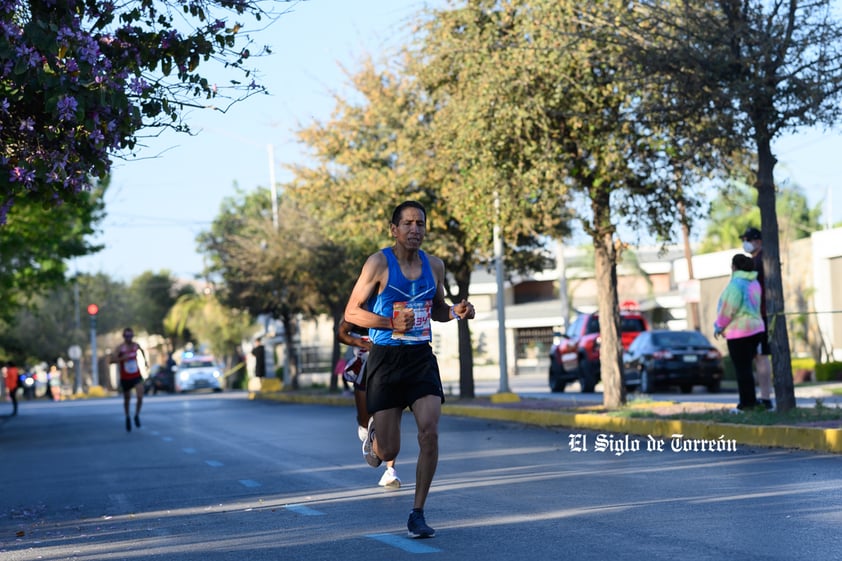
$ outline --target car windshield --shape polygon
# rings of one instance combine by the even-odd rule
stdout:
[[[646,331],[645,326],[643,321],[641,318],[637,318],[621,317],[621,324],[620,328],[621,332],[637,332]]]
[[[622,332],[640,332],[646,330],[643,319],[637,317],[621,317],[620,330]],[[600,331],[599,318],[593,315],[588,321],[586,330],[586,334],[597,333]]]
[[[209,361],[194,361],[184,362],[179,366],[182,368],[211,368],[215,366],[213,362],[208,360]]]
[[[666,332],[654,334],[652,337],[654,346],[673,348],[677,347],[700,346],[709,346],[709,343],[701,333],[694,331],[683,331],[679,332]]]

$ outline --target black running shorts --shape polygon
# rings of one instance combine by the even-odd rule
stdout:
[[[132,390],[136,386],[143,383],[143,378],[139,376],[135,378],[125,379],[120,379],[121,388],[123,392],[128,392]]]
[[[388,409],[411,407],[414,402],[420,398],[430,395],[438,396],[444,403],[444,396],[437,361],[429,344],[394,346],[372,345],[366,365],[366,403],[369,414]]]

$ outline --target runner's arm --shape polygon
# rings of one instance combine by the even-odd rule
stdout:
[[[369,299],[376,291],[388,274],[388,267],[386,258],[381,251],[370,256],[366,261],[351,293],[345,312],[345,321],[361,327],[381,329],[392,329],[392,321],[390,317],[382,316],[368,311],[366,307]]]

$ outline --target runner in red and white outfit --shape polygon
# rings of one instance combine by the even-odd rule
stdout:
[[[132,328],[125,328],[123,334],[124,342],[115,349],[110,358],[110,362],[118,364],[120,379],[120,384],[124,399],[125,425],[128,432],[133,429],[130,417],[130,408],[131,390],[135,389],[136,399],[136,405],[134,419],[134,423],[139,429],[141,425],[139,415],[142,406],[143,394],[143,383],[138,361],[138,353],[143,356],[144,364],[149,365],[144,351],[137,343],[133,342],[133,332]]]

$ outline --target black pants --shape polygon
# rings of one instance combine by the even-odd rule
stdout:
[[[16,387],[10,390],[9,391],[9,395],[11,399],[13,406],[13,410],[12,415],[16,415],[18,410],[18,406],[16,394],[18,389],[18,387]]]
[[[750,409],[757,405],[755,386],[755,381],[753,373],[753,360],[757,353],[763,332],[746,337],[726,340],[730,356],[734,366],[738,385],[739,397],[739,409]]]

